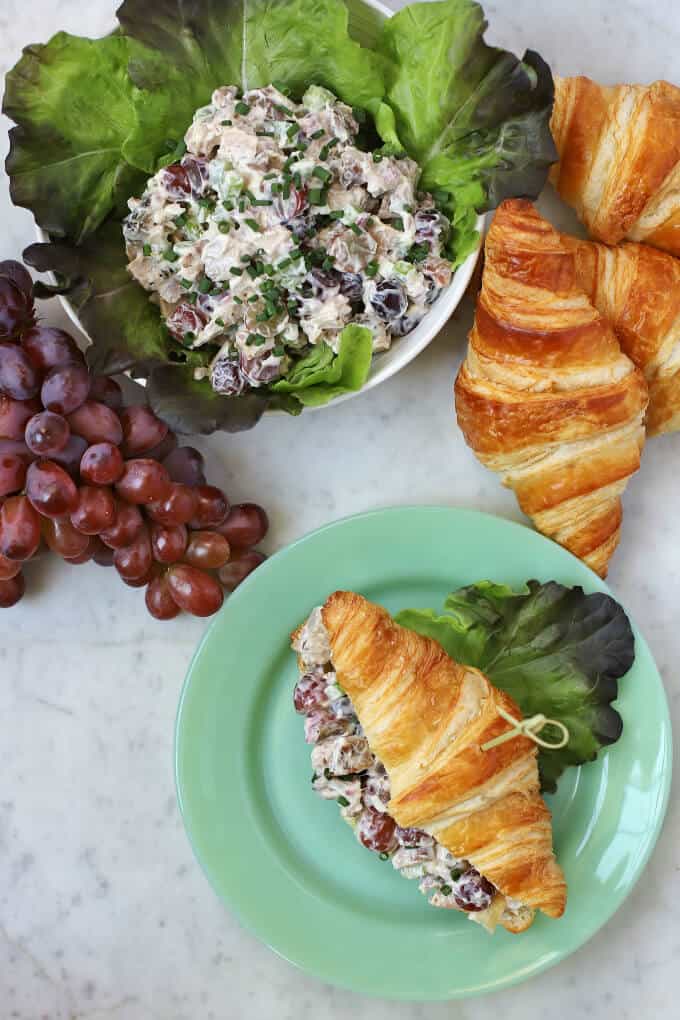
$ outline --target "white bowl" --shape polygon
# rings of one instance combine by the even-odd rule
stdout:
[[[434,338],[453,314],[464,294],[473,272],[479,255],[484,224],[484,215],[477,217],[476,227],[479,234],[479,244],[455,272],[451,282],[442,292],[418,326],[409,333],[394,340],[389,350],[374,355],[368,378],[361,390],[339,396],[318,408],[306,408],[305,413],[345,401],[364,393],[388,379],[414,359]],[[350,22],[355,31],[370,34],[379,22],[395,13],[378,0],[345,0],[350,13]],[[66,297],[59,297],[60,301],[66,313],[91,344],[91,339],[83,327],[73,306]],[[44,242],[50,239],[39,227],[37,231],[39,240]]]

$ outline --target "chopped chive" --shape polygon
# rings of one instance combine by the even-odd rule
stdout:
[[[372,278],[376,276],[379,267],[377,261],[373,260],[367,264],[365,269],[365,273],[368,278]]]
[[[319,166],[315,166],[312,172],[312,176],[316,177],[326,184],[332,179],[332,175],[326,168]]]
[[[219,231],[224,234],[229,233],[231,228],[231,224],[227,221],[221,221],[218,225]]]
[[[259,295],[255,294],[256,295],[251,295],[248,299],[248,303],[252,303],[250,304],[256,303],[259,299]]]
[[[243,303],[242,299],[237,296],[238,295],[233,295],[233,301],[241,306]]]
[[[294,112],[287,107],[281,104],[273,104],[274,108],[275,109],[282,114],[287,117],[293,117],[295,116]]]
[[[454,882],[458,880],[463,874],[463,869],[458,868],[454,868],[450,870],[451,877]]]
[[[447,884],[443,884],[440,889],[441,893],[445,896],[449,896],[451,894],[452,890],[451,886]]]
[[[241,276],[243,272],[243,269],[238,267],[231,267],[229,271],[232,274],[236,276]]]
[[[243,255],[239,258],[242,263],[246,263],[250,262],[252,256],[248,255]]]
[[[291,185],[289,180],[286,180],[281,189],[283,199],[285,200],[289,199],[291,190]]]
[[[380,163],[383,159],[383,155],[377,152],[374,152],[372,157],[374,163]]]
[[[360,227],[359,227],[357,223],[353,223],[349,224],[349,229],[354,233],[357,235],[361,235],[362,232]]]
[[[389,854],[385,852],[382,852],[379,854],[379,858],[381,861],[385,861],[389,859]]]
[[[192,305],[196,304],[198,296],[194,291],[186,296],[186,302]]]
[[[337,797],[337,802],[340,806],[345,807],[349,806],[349,801],[346,797],[342,796]]]
[[[310,136],[312,140],[316,140],[320,138],[324,135],[325,132],[323,128],[320,128]]]
[[[393,227],[397,230],[402,231],[404,230],[404,225],[402,217],[393,217],[392,222]]]
[[[250,108],[248,104],[240,100],[235,106],[235,112],[241,115],[245,116],[250,112]]]
[[[211,210],[215,208],[215,200],[208,198],[200,198],[197,203],[199,207],[203,208],[207,210]]]
[[[292,263],[292,258],[286,257],[278,263],[276,269],[281,270],[288,268]]]
[[[239,212],[243,213],[246,210],[247,200],[244,196],[240,196],[238,202],[238,206]]]
[[[180,257],[172,248],[168,248],[163,254],[163,259],[170,262],[176,262]]]
[[[220,317],[216,317],[215,321],[218,326],[222,327],[226,326],[224,320]]]
[[[231,126],[232,124],[232,120],[230,119],[226,119],[221,121],[221,125],[224,126]]]
[[[328,270],[332,268],[334,263],[334,256],[327,256],[322,263],[322,269]]]
[[[180,227],[184,227],[187,222],[187,216],[186,211],[180,215],[174,218],[174,222],[176,226]]]
[[[290,155],[286,160],[283,166],[283,170],[284,174],[290,171],[290,168],[296,160],[295,155]]]
[[[293,137],[298,133],[300,129],[298,124],[294,123],[288,127],[286,132],[287,138],[292,142]]]
[[[196,337],[196,336],[195,332],[191,331],[186,331],[184,334],[184,340],[187,341],[193,341]]]
[[[330,211],[329,215],[330,219],[335,220],[341,220],[344,215],[344,211],[340,210]]]
[[[255,202],[256,201],[256,197],[253,193],[253,192],[248,189],[243,189],[243,193],[247,199],[251,202]]]
[[[274,179],[277,175],[276,173],[272,172],[271,172],[264,175],[263,180],[269,180]]]
[[[256,130],[255,134],[259,137],[268,137],[272,138],[275,137],[274,133],[264,130]]]
[[[285,355],[285,347],[281,344],[276,344],[273,349],[272,353],[276,356],[281,357]]]
[[[324,767],[324,777],[328,780],[329,780],[334,777],[331,771],[330,768],[326,767],[325,769]]]
[[[179,280],[180,285],[185,289],[189,289],[192,285],[192,281],[189,280],[185,278],[180,277]]]
[[[198,289],[200,293],[205,294],[209,293],[213,286],[213,281],[205,275],[200,281],[198,285]]]
[[[272,276],[275,274],[275,270],[274,266],[270,264],[266,264],[264,267],[264,272],[265,272],[267,276]]]
[[[322,148],[319,153],[319,158],[322,160],[327,160],[329,153],[329,148],[327,143]]]
[[[308,197],[310,204],[320,206],[326,205],[326,191],[322,188],[310,188],[308,192]]]
[[[280,192],[282,185],[276,181],[271,184],[271,194],[276,195]]]
[[[308,149],[308,144],[304,142],[300,141],[298,141],[296,147],[300,152],[304,152]]]
[[[261,228],[257,221],[251,218],[246,218],[244,222],[250,227],[250,229],[256,232],[261,232]]]
[[[415,244],[410,248],[406,258],[407,261],[414,263],[418,263],[424,260],[429,255],[429,247],[427,243],[422,243],[420,244]]]
[[[143,245],[143,255],[149,257],[147,256],[151,256],[152,252],[152,248],[150,244],[147,243]]]
[[[297,311],[297,304],[295,300],[289,299],[286,303],[289,312],[294,313]]]
[[[300,190],[302,189],[302,178],[300,172],[295,172],[293,175],[293,181],[297,189]]]
[[[234,203],[231,199],[227,199],[222,202],[223,207],[228,211],[233,211],[235,207]]]
[[[269,199],[255,199],[252,204],[255,206],[265,207],[270,206],[274,203]]]

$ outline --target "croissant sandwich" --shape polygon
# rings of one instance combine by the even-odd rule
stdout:
[[[455,382],[456,415],[467,442],[482,463],[499,473],[504,484],[514,489],[520,505],[540,531],[569,549],[603,577],[619,539],[622,514],[620,497],[631,474],[638,470],[643,443],[647,389],[643,375],[621,350],[613,330],[577,283],[574,253],[528,201],[510,199],[498,208],[486,239],[483,281],[466,358]]]
[[[498,714],[498,707],[521,719],[518,707],[480,672],[452,661],[437,642],[396,625],[386,610],[353,593],[337,591],[292,636],[302,675],[295,688],[294,705],[305,717],[305,738],[312,745],[313,787],[324,799],[335,799],[362,844],[387,859],[407,878],[416,878],[433,906],[460,910],[492,931],[498,923],[513,933],[530,927],[537,909],[556,919],[564,913],[566,898],[565,878],[553,855],[550,813],[539,793],[536,746],[522,735],[485,750],[483,744],[511,728]]]
[[[647,435],[654,435],[680,429],[680,260],[646,245],[628,242],[613,247],[561,235],[567,249],[574,252],[577,280],[601,314],[613,325],[620,344],[626,354],[644,373],[649,390],[649,405],[646,422]]]
[[[594,238],[613,245],[623,239],[642,241],[680,256],[680,88],[665,81],[657,81],[648,86],[632,85],[602,86],[585,77],[561,78],[555,75],[555,97],[551,128],[560,159],[551,172],[551,180],[564,200],[573,207]]]

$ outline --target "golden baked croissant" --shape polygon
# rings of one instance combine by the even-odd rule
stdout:
[[[680,429],[680,260],[647,245],[628,242],[615,246],[580,240],[562,234],[564,245],[574,253],[577,280],[601,314],[613,325],[622,349],[644,373],[649,391],[649,404],[646,421],[647,435],[654,435]]]
[[[399,626],[383,608],[354,593],[338,591],[329,597],[320,613],[338,682],[349,697],[371,750],[388,772],[391,794],[386,811],[407,831],[423,830],[458,859],[467,861],[496,888],[490,907],[469,916],[492,928],[498,922],[514,933],[530,926],[537,908],[552,918],[562,916],[566,900],[566,882],[553,854],[551,816],[539,792],[536,746],[523,735],[484,751],[480,745],[511,728],[496,712],[499,705],[517,719],[522,715],[512,699],[494,687],[480,671],[452,661],[437,642]]]
[[[643,375],[621,351],[613,329],[596,310],[576,280],[575,255],[528,201],[508,200],[497,209],[486,240],[483,282],[467,354],[455,384],[457,418],[468,444],[483,464],[499,473],[504,484],[513,489],[521,507],[539,530],[568,549],[604,577],[619,538],[622,513],[620,497],[630,475],[638,469],[644,438],[644,416],[648,397]]]
[[[561,159],[551,170],[551,180],[564,200],[573,207],[594,238],[613,245],[624,238],[648,243],[680,256],[680,88],[665,81],[657,81],[648,86],[632,85],[602,86],[585,77],[562,78],[555,75],[555,101],[550,127]]]

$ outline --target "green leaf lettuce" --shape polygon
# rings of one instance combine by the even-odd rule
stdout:
[[[431,610],[407,609],[397,615],[398,623],[438,641],[453,659],[484,671],[493,684],[514,698],[525,717],[540,713],[564,723],[570,732],[569,744],[559,751],[539,750],[539,766],[543,789],[551,793],[565,768],[594,760],[601,748],[619,739],[623,721],[610,703],[618,696],[617,680],[628,671],[634,660],[634,639],[628,618],[620,605],[603,592],[586,595],[580,587],[569,588],[555,582],[528,581],[525,589],[517,592],[506,586],[484,581],[453,592],[446,598],[443,615]]]

